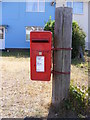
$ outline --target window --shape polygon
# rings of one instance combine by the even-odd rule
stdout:
[[[73,14],[83,14],[83,2],[67,2],[67,7],[72,7],[73,9]]]
[[[76,14],[83,14],[83,2],[73,2],[73,13]]]
[[[72,2],[67,2],[67,7],[72,7]]]
[[[37,26],[33,26],[35,27],[26,27],[26,41],[30,41],[30,32],[33,31],[39,31],[37,30],[43,31],[43,27]]]
[[[4,39],[4,29],[2,28],[0,28],[0,39]]]
[[[26,12],[45,12],[45,0],[35,0],[32,2],[28,1],[30,2],[26,2]]]

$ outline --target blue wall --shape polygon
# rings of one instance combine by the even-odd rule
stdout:
[[[0,25],[2,25],[2,2],[0,2]]]
[[[3,2],[2,5],[2,21],[3,25],[7,25],[9,26],[7,32],[6,31],[5,42],[5,48],[30,48],[30,42],[27,42],[26,39],[26,31],[25,27],[28,26],[44,26],[45,23],[43,22],[48,21],[50,15],[51,17],[52,15],[52,20],[54,19],[55,13],[55,6],[51,6],[49,2],[47,3],[45,3],[45,12],[26,12],[26,3],[24,2]]]

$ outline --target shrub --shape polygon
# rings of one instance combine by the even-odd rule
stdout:
[[[51,15],[48,21],[45,25],[44,30],[47,31],[51,31],[53,36],[53,43],[54,41],[54,31],[55,21],[53,20],[51,20]]]
[[[66,109],[70,109],[77,112],[79,116],[81,114],[82,115],[86,115],[87,114],[88,104],[88,96],[89,90],[85,88],[87,87],[83,86],[82,87],[81,89],[78,87],[71,85],[70,84],[69,96],[67,100],[65,100],[65,107]]]
[[[85,38],[86,36],[84,32],[79,26],[77,22],[73,22],[72,25],[72,49],[73,47],[72,54],[72,58],[74,58],[78,56],[79,55],[79,51],[80,47],[80,45],[84,54],[85,48]]]
[[[72,25],[72,49],[73,47],[72,52],[72,58],[74,58],[78,56],[79,55],[80,45],[84,54],[85,48],[85,38],[86,36],[84,32],[79,26],[77,22],[73,22]],[[54,31],[55,21],[53,20],[52,22],[51,18],[51,16],[48,21],[45,25],[44,30],[49,31],[51,31],[53,35],[53,44],[54,42]]]

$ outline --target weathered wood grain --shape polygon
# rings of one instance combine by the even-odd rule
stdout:
[[[55,36],[54,41],[55,45],[53,46],[56,48],[71,48],[72,40],[72,9],[70,8],[58,7],[57,9],[56,7],[55,16]],[[68,94],[69,87],[70,83],[70,75],[68,74],[69,75],[63,74],[53,74],[52,89],[52,103],[55,104],[59,104],[62,100],[67,98]],[[70,72],[71,66],[71,51],[69,50],[55,50],[54,53],[54,62],[53,60],[54,67],[54,71],[63,72]]]

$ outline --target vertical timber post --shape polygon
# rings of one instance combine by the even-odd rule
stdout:
[[[58,7],[57,9],[56,7],[55,16],[55,29],[54,33],[55,35],[54,42],[54,46],[56,50],[54,50],[54,54],[53,67],[53,74],[52,87],[52,104],[58,106],[62,101],[62,100],[67,98],[69,90],[70,84],[70,74],[62,74],[64,72],[66,72],[64,73],[70,72],[71,66],[71,50],[64,49],[58,50],[56,49],[59,48],[71,48],[72,40],[72,10],[71,8],[63,7]],[[54,71],[58,71],[58,73],[62,72],[61,73],[61,74],[60,74],[54,73]]]

